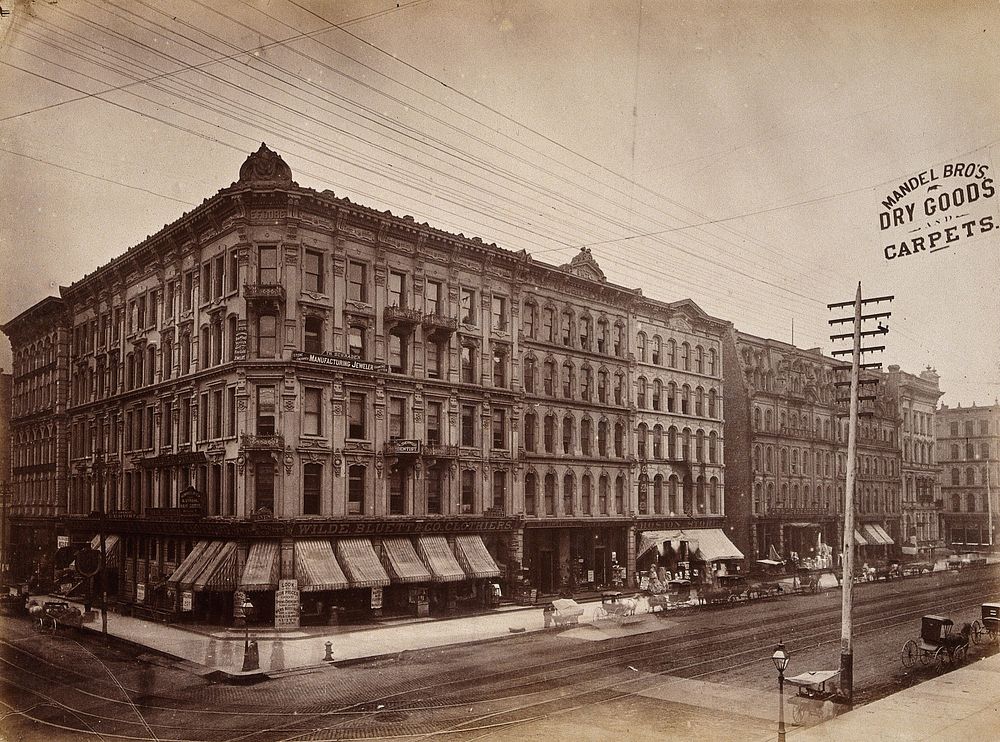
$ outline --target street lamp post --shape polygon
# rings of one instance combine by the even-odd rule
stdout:
[[[784,673],[789,661],[789,656],[785,650],[783,642],[781,641],[772,655],[772,660],[778,672],[779,678],[779,711],[778,734],[778,742],[785,742],[785,731],[783,701],[783,693]]]
[[[242,605],[243,618],[245,629],[245,640],[243,665],[242,670],[245,672],[259,670],[259,657],[257,647],[255,641],[252,647],[249,638],[249,624],[252,612],[254,607],[249,598],[244,598]]]

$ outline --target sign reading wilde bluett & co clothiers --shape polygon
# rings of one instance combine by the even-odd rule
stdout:
[[[951,163],[930,168],[898,184],[881,202],[879,220],[884,256],[887,260],[920,253],[931,253],[957,246],[1000,226],[996,188],[989,166],[979,161]]]

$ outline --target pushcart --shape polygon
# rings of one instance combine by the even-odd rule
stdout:
[[[805,672],[793,677],[785,678],[784,682],[798,688],[797,694],[789,698],[789,702],[792,708],[792,718],[794,722],[799,723],[808,718],[819,720],[824,720],[836,715],[835,699],[838,693],[834,680],[840,675],[840,670],[818,670]]]

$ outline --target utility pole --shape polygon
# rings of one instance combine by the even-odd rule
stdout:
[[[853,700],[853,616],[854,528],[854,508],[856,481],[857,439],[858,417],[863,414],[859,408],[860,401],[875,401],[876,394],[859,395],[859,386],[879,383],[877,378],[861,379],[860,369],[881,369],[881,363],[861,363],[861,354],[882,351],[884,346],[862,346],[862,338],[868,336],[885,335],[889,329],[879,322],[878,329],[864,331],[862,323],[875,319],[888,318],[892,313],[886,312],[865,315],[862,308],[866,304],[893,300],[892,296],[863,299],[859,281],[854,301],[829,304],[828,309],[853,307],[853,317],[830,319],[830,325],[853,323],[852,332],[830,335],[834,342],[852,339],[851,350],[833,350],[832,356],[852,356],[850,365],[838,366],[836,370],[850,370],[850,381],[835,381],[836,386],[846,386],[850,387],[847,467],[845,487],[844,524],[842,547],[842,585],[841,690],[849,704]]]

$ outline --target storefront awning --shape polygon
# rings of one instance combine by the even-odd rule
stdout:
[[[335,551],[338,562],[342,566],[351,588],[361,588],[385,586],[390,585],[390,579],[374,550],[370,540],[363,538],[338,539],[335,545]]]
[[[881,546],[887,544],[886,540],[872,524],[864,524],[863,527],[864,536],[870,545],[877,545]]]
[[[803,522],[791,522],[784,525],[795,528],[821,528],[821,525],[817,523]]]
[[[868,546],[868,541],[856,530],[853,531],[855,545],[860,546]]]
[[[207,551],[203,562],[204,566],[197,575],[192,574],[191,587],[194,591],[229,591],[237,589],[238,579],[237,561],[238,557],[236,543],[229,541],[213,542],[218,548]]]
[[[417,538],[417,549],[424,562],[430,570],[435,582],[446,582],[461,581],[467,579],[465,571],[456,559],[448,545],[447,540],[442,536],[422,536]]]
[[[676,529],[675,530],[653,531],[642,531],[639,546],[636,556],[638,558],[642,556],[653,548],[659,549],[664,542],[671,541],[681,541],[686,540],[683,531]]]
[[[721,560],[741,560],[745,557],[729,539],[721,529],[685,529],[684,533],[689,543],[697,541],[697,550],[694,557],[708,563]]]
[[[406,583],[427,582],[431,581],[431,574],[421,561],[416,552],[410,539],[406,537],[391,537],[382,540],[383,554],[383,561],[392,583]]]
[[[109,534],[105,536],[105,543],[106,565],[109,567],[118,567],[120,564],[120,540],[118,535]],[[95,535],[91,542],[91,548],[100,551],[100,535]]]
[[[880,536],[883,540],[886,545],[893,545],[894,541],[891,537],[886,531],[880,524],[872,524],[874,529],[878,532]]]
[[[168,578],[167,582],[176,586],[180,589],[187,589],[196,575],[205,566],[204,559],[206,553],[213,544],[217,544],[220,542],[198,541],[189,553]]]
[[[349,587],[348,581],[336,559],[330,541],[322,539],[297,540],[294,545],[294,557],[295,573],[300,591],[340,590]]]
[[[455,537],[455,552],[458,561],[469,579],[483,579],[501,576],[501,572],[479,535],[460,535]]]
[[[256,541],[251,544],[247,558],[239,583],[239,589],[245,591],[268,591],[277,589],[279,564],[278,559],[279,541]]]

